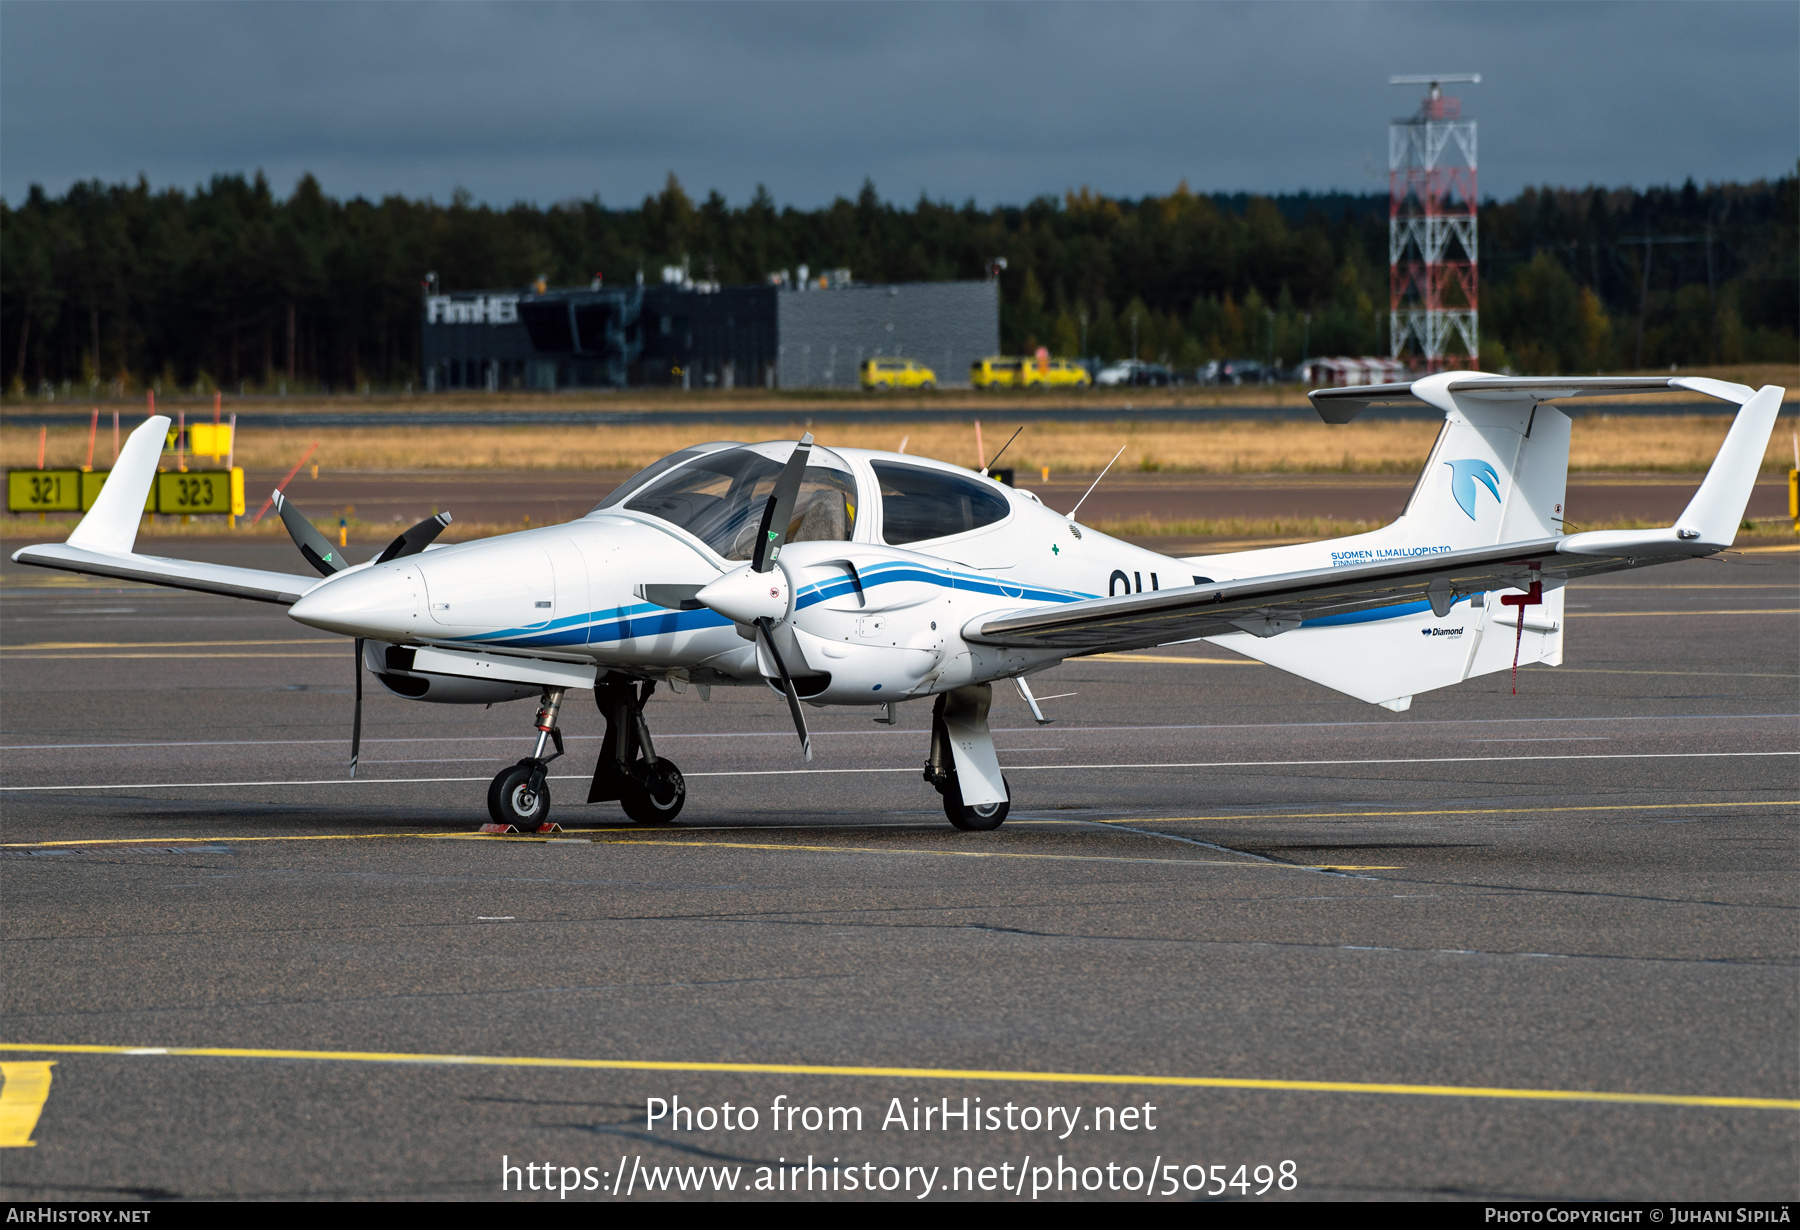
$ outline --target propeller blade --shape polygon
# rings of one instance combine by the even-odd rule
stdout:
[[[386,547],[374,562],[379,563],[420,553],[431,543],[453,519],[450,513],[446,511],[435,515],[405,531]]]
[[[350,778],[355,779],[359,760],[362,725],[363,680],[363,662],[364,640],[359,638],[355,640],[355,700],[350,767]]]
[[[765,509],[752,560],[752,571],[759,573],[766,572],[773,568],[786,537],[814,438],[810,432],[804,434],[791,454],[776,482]]]
[[[322,575],[329,576],[345,568],[345,562],[329,542],[307,519],[293,503],[278,490],[271,496],[288,533],[310,565]]]
[[[803,747],[804,758],[808,763],[813,759],[810,737],[796,689],[785,663],[775,645],[773,633],[773,621],[766,616],[755,621],[763,640],[764,646],[777,667],[796,730]]]

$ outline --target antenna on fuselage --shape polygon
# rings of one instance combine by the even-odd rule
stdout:
[[[1072,521],[1080,506],[1091,493],[1122,454],[1127,445],[1122,445],[1112,460],[1110,460],[1091,485],[1066,516],[1067,519]]]
[[[1000,458],[1023,430],[1022,424],[1013,434],[994,457],[983,466],[981,472],[984,477],[989,476]]]

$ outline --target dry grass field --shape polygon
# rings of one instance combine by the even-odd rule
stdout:
[[[392,414],[563,410],[580,411],[680,413],[703,422],[709,414],[747,410],[794,413],[797,422],[816,410],[879,407],[885,414],[979,404],[996,416],[1029,417],[1034,410],[1053,411],[1101,404],[1136,409],[1191,407],[1298,408],[1307,407],[1305,386],[1187,386],[1074,390],[999,390],[976,393],[966,389],[880,394],[838,390],[694,390],[633,388],[619,391],[394,393],[322,395],[308,394],[243,401],[226,394],[225,410],[251,405],[261,414],[340,412],[363,409]],[[1679,375],[1711,377],[1756,387],[1773,383],[1786,388],[1789,402],[1800,402],[1800,367],[1778,363],[1682,369]],[[21,416],[81,419],[85,424],[90,404],[79,395],[51,402],[34,397],[7,396],[0,400],[0,423]],[[158,396],[158,407],[172,414],[183,409],[195,419],[211,419],[212,393]],[[1692,404],[1696,394],[1673,390],[1663,394],[1587,399],[1584,405],[1669,403]],[[121,408],[134,413],[144,404],[142,393],[134,393]],[[1669,376],[1670,372],[1622,372],[1609,374]],[[114,403],[100,402],[101,412],[109,417]]]
[[[1095,473],[1121,448],[1120,469],[1193,473],[1411,473],[1421,467],[1438,430],[1432,422],[1375,420],[1338,426],[1306,421],[1116,422],[1028,421],[1003,462],[1024,472]],[[703,440],[795,438],[804,424],[755,426],[698,420],[679,425],[348,427],[321,429],[262,428],[243,431],[236,454],[238,465],[285,470],[317,442],[311,461],[328,470],[508,469],[635,470],[687,444]],[[1706,469],[1728,427],[1728,416],[1587,416],[1575,419],[1570,467],[1577,472],[1697,472]],[[863,425],[827,424],[812,429],[822,444],[907,451],[972,467],[978,463],[974,424],[934,420]],[[49,466],[79,466],[87,456],[87,425],[50,426],[44,443]],[[0,460],[7,468],[36,466],[40,433],[34,425],[0,424]],[[1784,417],[1769,445],[1764,470],[1783,471],[1792,463],[1792,418]],[[1003,413],[982,421],[983,442],[990,457],[1023,420]],[[95,467],[106,468],[113,455],[109,422],[95,445]]]

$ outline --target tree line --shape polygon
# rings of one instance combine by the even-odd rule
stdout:
[[[985,277],[1003,260],[1001,330],[1005,350],[1159,360],[1186,367],[1228,356],[1295,362],[1305,355],[1386,354],[1388,326],[1387,211],[1384,195],[1207,196],[1186,189],[1129,201],[1083,190],[992,209],[920,199],[909,207],[882,199],[872,184],[819,210],[779,207],[764,188],[738,208],[714,192],[696,201],[671,174],[663,191],[622,209],[591,200],[492,209],[459,192],[447,204],[402,198],[333,200],[309,174],[283,200],[261,176],[219,176],[192,191],[85,182],[54,198],[35,185],[21,204],[0,201],[0,363],[11,392],[132,390],[152,384],[251,391],[393,389],[418,379],[422,278],[433,271],[445,291],[660,278],[662,266],[686,262],[695,276],[729,284],[759,282],[778,270],[848,268],[865,283]],[[1793,173],[1771,181],[1655,189],[1534,189],[1480,209],[1482,366],[1540,373],[1800,359],[1800,194]]]

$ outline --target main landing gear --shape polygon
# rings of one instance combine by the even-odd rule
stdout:
[[[487,798],[489,812],[495,826],[511,826],[521,832],[537,832],[547,827],[551,801],[546,781],[547,765],[565,753],[563,739],[556,723],[566,689],[546,687],[535,721],[539,736],[533,754],[502,770],[490,783]],[[555,753],[545,757],[546,744],[554,743]]]
[[[657,825],[672,822],[685,804],[685,778],[671,760],[657,757],[644,716],[644,706],[656,687],[654,681],[637,682],[625,676],[609,673],[596,682],[594,699],[606,723],[606,731],[587,799],[589,803],[618,800],[627,817],[638,824]]]
[[[985,683],[963,687],[939,695],[934,703],[930,747],[923,777],[942,795],[945,814],[953,826],[964,831],[985,831],[998,828],[1005,820],[1010,808],[1010,784],[1001,773],[987,723],[992,687]]]

